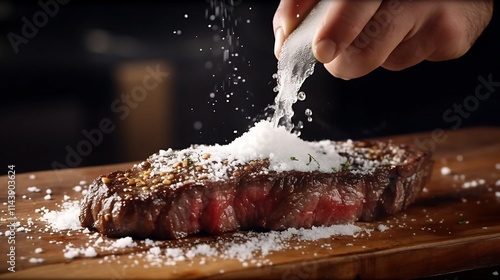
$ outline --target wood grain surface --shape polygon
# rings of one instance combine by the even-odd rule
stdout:
[[[16,174],[15,180],[16,190],[15,214],[10,217],[6,203],[8,192],[7,166],[2,167],[5,175],[0,178],[0,219],[0,279],[66,279],[70,278],[101,279],[134,279],[159,278],[168,279],[191,278],[219,278],[223,279],[246,278],[308,279],[317,278],[414,278],[496,265],[500,265],[500,179],[500,128],[488,127],[478,127],[449,131],[438,131],[391,137],[392,141],[434,149],[435,166],[431,181],[417,201],[405,211],[394,216],[374,223],[357,223],[357,225],[374,230],[359,236],[335,236],[314,241],[290,240],[287,248],[244,263],[238,260],[212,257],[205,260],[198,256],[186,261],[176,261],[175,265],[163,263],[156,264],[146,257],[150,248],[139,241],[137,247],[108,249],[96,248],[97,256],[68,259],[64,255],[65,247],[86,248],[100,236],[78,230],[55,232],[47,227],[47,223],[40,220],[40,209],[60,210],[65,196],[68,201],[78,201],[82,196],[81,191],[75,191],[74,186],[85,186],[100,174],[131,167],[132,163],[113,165],[70,169],[57,173],[51,170],[26,174]],[[165,241],[158,243],[161,248],[182,248],[200,242],[215,244],[215,238],[199,236],[176,241]],[[7,235],[10,223],[15,219],[23,228],[15,232],[15,244],[9,244]],[[11,246],[15,249],[15,272],[10,272],[8,263]],[[452,173],[445,175],[441,174],[442,167],[449,167]],[[41,192],[28,192],[30,186],[37,186]],[[390,227],[386,231],[376,230],[380,224]],[[45,199],[47,188],[52,191],[50,200]],[[217,242],[231,238],[232,233],[219,238]],[[115,240],[102,237],[103,243]]]

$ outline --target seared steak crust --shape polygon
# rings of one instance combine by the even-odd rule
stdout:
[[[187,157],[174,165],[169,172],[159,170],[163,160],[157,154],[125,171],[117,171],[99,177],[94,180],[82,201],[80,219],[83,226],[96,229],[103,234],[114,237],[131,236],[142,238],[178,239],[200,232],[216,234],[243,229],[259,228],[272,230],[349,223],[357,221],[372,221],[403,210],[417,198],[430,177],[433,164],[431,154],[411,149],[407,146],[381,142],[331,142],[348,161],[339,169],[328,173],[316,171],[310,172],[289,171],[276,172],[269,169],[269,160],[253,161],[224,169],[226,173],[225,180],[213,180],[206,165],[197,164],[197,160]],[[178,152],[173,151],[163,158],[176,157]],[[228,164],[214,161],[213,164]]]

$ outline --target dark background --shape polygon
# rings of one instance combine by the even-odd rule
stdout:
[[[26,44],[20,44],[16,54],[7,34],[22,35],[23,17],[33,23],[33,15],[43,10],[37,1],[16,2],[2,0],[0,4],[0,91],[2,99],[0,103],[0,160],[3,165],[15,164],[18,173],[51,169],[55,161],[67,165],[68,146],[74,149],[85,138],[81,131],[96,129],[103,118],[110,118],[119,129],[105,136],[76,166],[98,165],[140,160],[162,148],[183,148],[194,143],[227,143],[245,131],[274,99],[276,60],[273,54],[272,18],[279,1],[219,0],[230,17],[223,29],[221,18],[210,19],[216,8],[208,1],[89,1],[60,4],[59,8]],[[437,128],[452,129],[480,125],[500,125],[500,99],[496,91],[459,122],[442,117],[445,112],[474,94],[479,83],[478,76],[500,82],[500,48],[498,15],[495,11],[494,20],[467,55],[455,60],[436,63],[425,62],[405,71],[395,72],[379,69],[364,77],[350,81],[339,80],[331,76],[319,65],[303,87],[308,99],[296,105],[296,122],[302,120],[305,124],[301,137],[308,140],[352,138],[356,139],[433,130]],[[165,145],[143,145],[133,157],[123,148],[124,137],[117,131],[126,124],[109,108],[118,95],[116,69],[125,63],[165,61],[172,70],[172,89],[168,92],[176,112],[169,113],[170,131],[157,131],[171,136]],[[313,109],[313,122],[306,122],[303,111],[307,108]],[[231,55],[225,59],[222,47]],[[221,37],[232,38],[232,45]],[[234,31],[234,35],[227,36],[227,30]],[[227,82],[234,78],[238,83]]]

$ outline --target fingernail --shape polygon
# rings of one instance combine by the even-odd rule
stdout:
[[[284,42],[284,33],[282,28],[280,27],[278,27],[275,32],[275,36],[274,53],[278,59],[281,48]]]
[[[328,63],[332,61],[335,58],[336,54],[336,45],[333,41],[326,39],[320,41],[315,45],[314,50],[314,54],[317,60],[322,63]]]

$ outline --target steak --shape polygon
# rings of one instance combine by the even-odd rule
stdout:
[[[254,229],[281,230],[292,227],[296,228],[351,223],[358,221],[372,221],[401,211],[414,202],[431,176],[433,161],[430,153],[412,149],[408,146],[376,141],[322,141],[322,147],[331,146],[346,160],[339,168],[328,172],[313,171],[309,172],[292,170],[279,172],[270,168],[270,159],[262,159],[243,162],[232,159],[222,159],[203,151],[199,146],[177,151],[161,151],[129,169],[100,176],[94,180],[82,201],[80,219],[82,226],[95,229],[105,235],[112,237],[132,236],[138,238],[179,239],[192,234],[201,233],[218,235],[230,231]],[[310,154],[307,165],[319,164]]]

